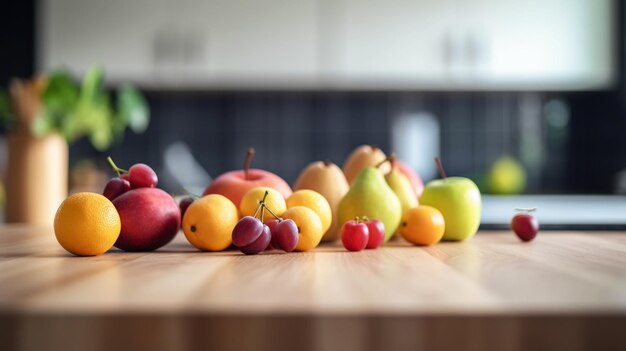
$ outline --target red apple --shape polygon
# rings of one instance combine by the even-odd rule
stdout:
[[[260,186],[265,186],[273,188],[280,192],[286,198],[291,195],[292,190],[288,184],[280,177],[273,173],[264,170],[256,169],[249,169],[250,163],[254,154],[254,149],[249,149],[244,168],[243,170],[237,170],[224,173],[214,179],[204,191],[203,196],[209,194],[220,194],[231,200],[238,209],[242,197],[251,189]]]
[[[116,247],[126,251],[151,251],[163,246],[170,242],[176,235],[180,227],[180,210],[174,199],[170,195],[158,188],[138,188],[129,191],[114,199],[113,203],[119,213],[121,221],[121,232],[115,244]]]
[[[413,188],[419,200],[424,189],[424,184],[420,176],[409,166],[401,160],[397,159],[396,164],[401,173],[403,173],[409,180]]]

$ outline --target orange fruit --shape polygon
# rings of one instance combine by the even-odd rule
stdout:
[[[186,238],[192,245],[201,250],[206,251],[220,251],[229,247],[232,242],[232,231],[239,219],[237,208],[228,198],[218,194],[211,194],[196,200],[188,207],[184,215],[182,223],[182,228]]]
[[[109,250],[114,244],[118,238],[121,230],[121,222],[120,217],[112,202],[105,197],[97,193],[81,192],[70,196],[62,202],[56,213],[54,221],[54,231],[57,240],[64,249],[73,254],[80,256],[92,256],[99,255]]]
[[[314,211],[307,207],[301,206],[294,206],[286,211],[283,215],[283,219],[292,219],[296,224],[298,228],[298,241],[295,251],[307,251],[313,249],[319,244],[324,233],[322,223],[318,215]]]
[[[311,209],[319,216],[322,224],[324,234],[329,229],[332,222],[332,210],[326,198],[319,193],[312,190],[304,189],[296,191],[287,199],[286,204],[288,209],[297,206],[303,206]]]
[[[256,187],[248,191],[243,197],[240,203],[239,212],[241,216],[253,216],[264,196],[266,191],[269,193],[266,199],[266,206],[277,216],[281,216],[287,210],[285,200],[281,193],[274,189],[269,187],[262,186],[260,187]],[[274,218],[266,210],[264,217],[265,219]]]
[[[433,207],[425,205],[421,205],[410,209],[404,214],[399,227],[399,233],[408,241],[416,245],[421,245],[425,246],[434,244],[438,242],[442,239],[445,229],[445,224],[443,216],[440,211]]]

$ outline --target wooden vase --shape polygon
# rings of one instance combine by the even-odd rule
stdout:
[[[6,191],[7,195],[7,204],[6,221],[37,225],[52,226],[57,207],[67,197],[68,187],[68,146],[66,141],[60,134],[52,134],[42,137],[36,137],[29,133],[13,133],[8,136],[8,162]]]

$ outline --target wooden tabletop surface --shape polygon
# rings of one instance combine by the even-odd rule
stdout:
[[[273,250],[254,256],[246,256],[234,250],[217,253],[199,252],[189,245],[181,234],[170,244],[156,252],[130,253],[113,250],[99,257],[75,257],[65,252],[56,242],[51,228],[5,226],[0,228],[0,340],[14,349],[36,349],[44,345],[67,349],[112,349],[121,342],[151,349],[200,349],[208,345],[235,348],[278,349],[282,348],[317,349],[340,345],[343,350],[387,348],[390,344],[409,349],[451,347],[465,344],[464,349],[546,349],[561,346],[574,350],[595,346],[626,345],[621,335],[626,325],[626,232],[542,232],[532,243],[521,243],[511,232],[480,232],[471,240],[459,243],[447,242],[428,247],[414,247],[399,239],[377,250],[347,252],[339,244],[325,244],[311,252],[287,254]],[[69,328],[80,333],[69,342],[60,337]],[[150,337],[132,337],[132,331],[148,333]],[[120,339],[109,335],[127,335]]]

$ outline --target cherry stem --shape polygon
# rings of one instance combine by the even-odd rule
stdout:
[[[128,171],[124,169],[120,168],[114,163],[113,159],[109,156],[108,155],[107,160],[108,162],[114,171],[117,173],[118,177],[123,173],[127,173]]]
[[[260,210],[262,209],[263,205],[264,204],[260,203],[255,212],[253,216],[255,218],[257,218],[257,216]]]
[[[256,218],[260,210],[261,212],[261,219],[263,216],[263,208],[266,207],[265,202],[266,204],[266,199],[269,193],[269,191],[265,191],[264,196],[260,202],[253,216],[255,218]]]
[[[263,204],[263,208],[267,210],[272,216],[280,222],[281,220],[282,222],[282,218],[278,217],[266,204]]]
[[[245,180],[249,180],[249,171],[252,159],[253,158],[255,153],[255,149],[254,148],[250,148],[247,150],[247,154],[244,165],[244,174]]]
[[[439,172],[442,179],[446,179],[447,178],[441,162],[439,157],[435,157],[435,162],[437,166]]]
[[[515,211],[527,213],[530,213],[536,211],[536,208],[515,208]]]

